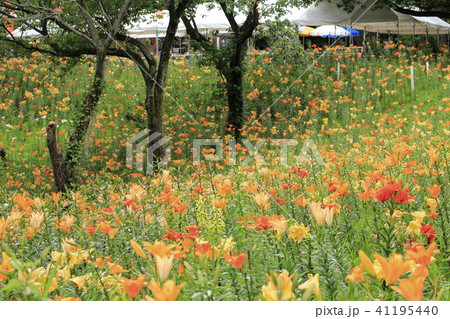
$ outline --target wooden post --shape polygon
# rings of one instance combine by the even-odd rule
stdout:
[[[440,47],[439,42],[440,42],[439,39],[439,29],[437,29],[437,45],[438,51]]]
[[[337,81],[340,81],[340,62],[338,62],[337,65]]]

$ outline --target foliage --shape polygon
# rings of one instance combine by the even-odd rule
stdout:
[[[94,62],[90,56],[70,68],[37,52],[26,58],[3,59],[1,63],[0,144],[7,152],[6,167],[0,167],[0,299],[5,300],[79,299],[86,300],[259,300],[402,300],[406,299],[449,300],[448,145],[448,114],[449,51],[445,46],[438,55],[427,55],[419,49],[396,43],[376,43],[362,55],[343,48],[302,50],[294,44],[288,49],[283,43],[263,52],[252,52],[244,61],[246,119],[242,136],[254,145],[262,140],[259,164],[243,143],[236,146],[236,166],[230,162],[230,137],[220,132],[227,118],[215,89],[220,80],[216,69],[183,59],[173,61],[168,73],[166,91],[173,97],[164,101],[164,122],[170,142],[172,158],[161,173],[152,177],[126,166],[125,142],[139,131],[148,118],[141,101],[145,93],[139,70],[127,59],[108,58],[105,87],[83,148],[87,162],[78,169],[83,185],[77,190],[62,194],[54,192],[49,158],[45,148],[44,129],[50,121],[58,122],[62,147],[68,142],[76,105],[93,78]],[[199,138],[222,139],[225,155],[222,161],[209,160],[217,151],[212,147],[202,147],[201,165],[192,164],[192,141]],[[314,141],[325,165],[296,159],[304,141],[310,139]],[[287,165],[279,161],[281,139],[294,139],[299,145],[289,147]],[[410,90],[410,65],[415,69],[415,91]],[[336,77],[338,61],[340,65],[340,80]],[[180,109],[180,104],[199,124]]]

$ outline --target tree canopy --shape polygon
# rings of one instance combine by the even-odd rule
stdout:
[[[375,6],[380,7],[387,6],[401,13],[417,16],[437,16],[446,20],[450,19],[450,0],[378,0]],[[363,1],[359,0],[355,1],[347,0],[331,0],[334,3],[348,11],[351,11],[355,5],[359,4]],[[329,0],[320,0],[315,2],[330,1]]]

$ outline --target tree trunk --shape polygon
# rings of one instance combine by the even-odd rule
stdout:
[[[56,138],[56,127],[57,127],[55,123],[51,123],[46,127],[47,137],[47,146],[49,151],[52,164],[55,183],[56,187],[59,192],[64,192],[71,187],[68,179],[67,170],[62,152],[57,145]]]
[[[0,156],[3,162],[3,165],[6,169],[6,152],[3,147],[0,147]]]
[[[69,178],[69,182],[73,183],[76,175],[76,168],[80,159],[82,152],[81,152],[83,144],[85,140],[88,129],[97,106],[104,86],[106,65],[106,50],[98,50],[96,57],[96,66],[94,78],[92,86],[86,97],[78,118],[75,122],[75,128],[69,138],[69,142],[67,152],[65,158],[65,162],[67,169],[67,175]]]
[[[241,136],[241,132],[244,122],[244,109],[243,86],[243,74],[242,70],[240,66],[236,66],[232,68],[232,69],[225,73],[226,81],[227,94],[228,104],[229,109],[228,114],[227,124],[229,129],[233,132],[234,137],[239,140]]]
[[[158,133],[162,135],[163,128],[162,117],[162,94],[155,88],[156,84],[155,80],[150,79],[146,79],[146,93],[145,108],[147,112],[148,118],[148,127],[150,134]],[[162,159],[164,155],[164,151],[163,147],[158,147],[160,148],[155,149],[153,155],[153,159],[146,159],[152,162],[153,169],[157,169],[157,163]],[[154,140],[148,142],[156,143],[159,140],[161,136],[157,136]]]
[[[247,48],[246,43],[247,39],[244,37],[236,36],[233,45],[233,53],[226,69],[222,71],[226,79],[227,96],[229,109],[227,123],[228,127],[232,130],[234,136],[238,141],[241,136],[244,123],[244,107],[243,84],[243,79],[244,75],[242,66],[245,58],[244,54]]]
[[[104,86],[104,82],[106,65],[106,50],[98,50],[96,57],[96,67],[94,81],[91,88],[84,101],[83,107],[79,112],[78,117],[75,121],[75,128],[70,136],[67,150],[65,156],[57,146],[56,141],[56,124],[50,124],[47,128],[47,144],[49,151],[52,164],[55,181],[55,185],[58,191],[64,192],[72,187],[76,176],[76,169],[82,154],[82,146],[85,140],[88,129],[93,115],[97,106]]]
[[[175,38],[181,13],[183,11],[177,10],[174,6],[174,1],[169,6],[169,10],[171,13],[168,27],[166,31],[166,35],[161,50],[161,55],[159,61],[156,77],[156,82],[154,76],[150,77],[145,81],[147,86],[146,107],[148,115],[148,129],[150,130],[150,134],[158,133],[161,135],[148,142],[156,143],[161,138],[163,133],[162,110],[163,97],[165,90],[165,82],[171,56],[172,45]],[[154,150],[152,159],[146,159],[151,161],[155,172],[158,170],[158,163],[164,158],[165,152],[164,147],[162,146]],[[189,3],[191,1],[185,1],[185,3]]]

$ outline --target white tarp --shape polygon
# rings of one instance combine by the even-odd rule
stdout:
[[[389,8],[377,9],[373,8],[377,0],[366,0],[363,7],[361,4],[355,6],[354,10],[350,13],[341,8],[339,8],[335,5],[325,0],[317,4],[312,5],[291,20],[292,23],[303,25],[314,25],[314,26],[339,24],[340,25],[349,25],[356,22],[361,23],[375,23],[389,21],[393,21],[397,19],[397,17]]]
[[[222,34],[227,33],[231,27],[224,13],[220,7],[216,5],[210,9],[204,5],[199,5],[196,9],[194,17],[194,20],[200,33],[206,33],[217,32]],[[135,37],[146,38],[163,37],[165,36],[165,32],[169,24],[169,11],[163,11],[163,18],[159,19],[154,15],[147,15],[137,24],[129,27],[127,30],[128,35]],[[180,21],[177,32],[177,36],[186,36],[187,32],[183,22]],[[242,24],[245,20],[245,16],[241,14],[235,18],[238,24]]]
[[[14,29],[12,33],[11,33],[14,38],[32,38],[41,37],[41,34],[38,32],[34,30],[26,30],[21,28],[18,28]]]
[[[200,33],[204,33],[213,32],[211,31],[227,32],[231,27],[222,9],[217,5],[210,9],[204,5],[199,5],[196,9],[194,20]],[[235,18],[236,22],[240,25],[242,25],[246,17],[242,14],[238,14]],[[184,31],[185,29],[184,24],[182,27]]]
[[[146,38],[165,37],[166,31],[168,27],[169,23],[169,15],[168,11],[163,11],[161,16],[157,17],[156,14],[147,15],[141,18],[140,21],[132,26],[127,27],[127,35],[137,38]],[[181,25],[184,28],[183,24],[181,22],[178,27],[177,36],[185,36],[184,30],[180,30]]]
[[[332,37],[347,36],[351,35],[350,34],[350,32],[338,26],[334,25],[324,25],[317,28],[310,32],[310,35],[313,36]]]
[[[361,5],[357,5],[352,12],[349,13],[327,1],[322,1],[316,5],[312,5],[295,17],[290,22],[301,25],[314,25],[316,26],[334,24],[350,27],[356,29],[382,33],[403,34],[445,33],[450,32],[450,25],[443,20],[437,17],[421,17],[402,14],[392,9],[388,8],[375,9],[375,4],[377,0],[367,0]]]
[[[450,25],[443,20],[437,17],[423,17],[406,15],[392,10],[397,17],[397,21],[390,21],[382,23],[357,23],[353,24],[354,28],[372,32],[396,34],[427,34],[446,33],[450,32]]]

